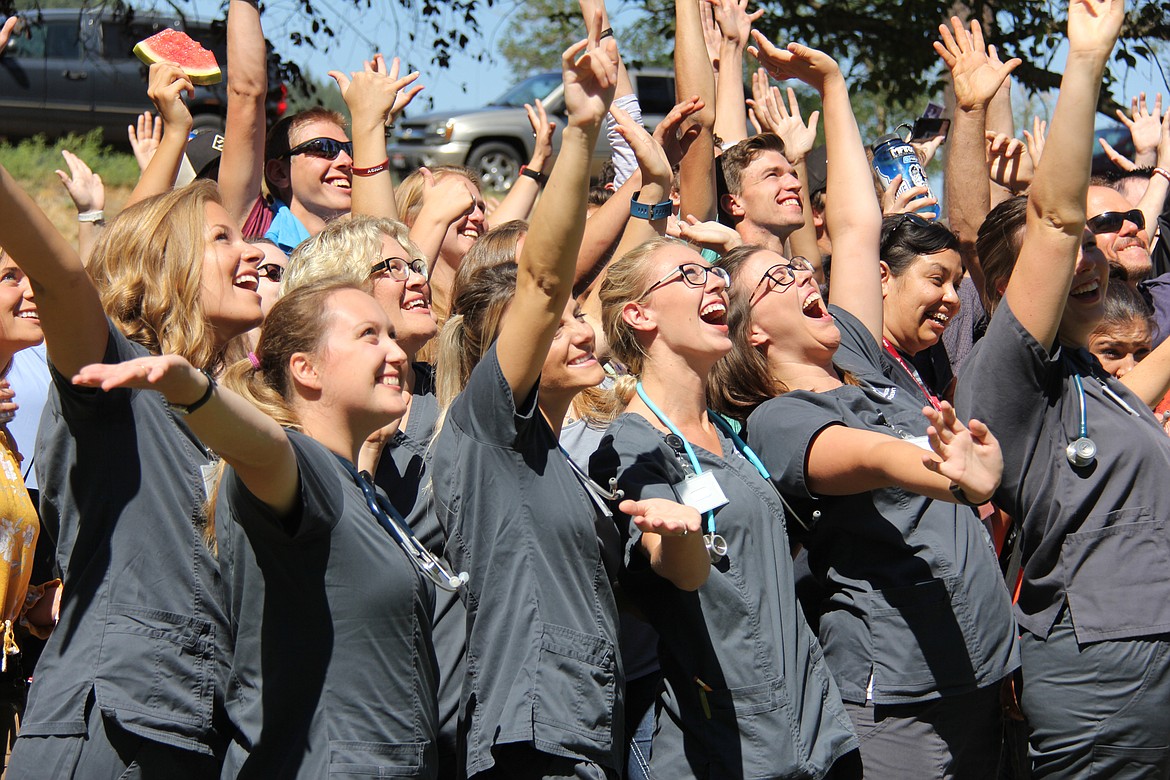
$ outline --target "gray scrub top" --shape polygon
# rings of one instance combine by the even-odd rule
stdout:
[[[915,436],[924,435],[927,423],[921,413],[922,408],[929,405],[929,401],[913,377],[873,337],[859,320],[846,310],[832,304],[829,309],[841,333],[841,342],[833,359],[835,365],[847,371],[870,386],[878,393],[901,409],[913,410],[918,416],[914,419],[907,419],[906,423],[913,431]],[[908,359],[907,364],[914,368]]]
[[[209,464],[208,453],[188,427],[167,406],[156,391],[120,389],[107,392],[72,386],[70,379],[52,370],[53,383],[37,436],[37,462],[43,523],[57,544],[57,563],[65,579],[60,619],[41,655],[21,726],[22,736],[85,736],[87,702],[92,692],[97,709],[112,716],[122,728],[149,740],[210,755],[222,748],[224,737],[215,730],[224,715],[218,668],[230,654],[218,563],[203,539],[206,497],[201,467]],[[144,347],[130,341],[111,324],[103,363],[111,364],[150,355]]]
[[[537,404],[537,388],[517,404],[502,373],[494,344],[473,371],[467,387],[453,402],[434,446],[432,475],[439,520],[448,534],[447,556],[455,567],[471,575],[464,599],[468,614],[467,669],[461,711],[461,731],[466,735],[468,776],[493,767],[492,746],[524,742],[545,753],[588,760],[618,772],[623,754],[623,673],[617,651],[618,617],[612,586],[620,556],[620,540],[614,520],[601,514],[564,457]]]
[[[1109,375],[1087,350],[1055,346],[1051,354],[1020,325],[1006,301],[1000,302],[986,334],[964,365],[956,400],[961,416],[983,420],[998,438],[1005,458],[1004,478],[994,500],[1022,525],[1023,581],[1017,606],[1020,626],[1045,639],[1067,602],[1079,642],[1141,637],[1170,632],[1170,440],[1142,401]],[[1073,374],[1082,377],[1088,434],[1098,449],[1093,465],[1074,468],[1066,457],[1066,446],[1079,437],[1081,414]],[[1132,414],[1103,390],[1104,386],[1137,413]]]
[[[864,704],[872,674],[872,700],[881,704],[912,702],[965,693],[997,682],[1019,666],[1017,634],[1008,594],[987,531],[971,508],[931,499],[893,487],[845,496],[818,496],[807,485],[806,454],[813,440],[829,426],[840,425],[906,438],[925,434],[926,423],[919,401],[902,388],[874,387],[865,382],[862,386],[846,385],[824,393],[795,391],[765,402],[748,418],[748,441],[771,472],[774,481],[802,518],[816,519],[810,531],[798,535],[808,550],[809,568],[827,593],[821,607],[820,636],[828,661],[846,701]],[[854,359],[854,375],[863,380],[881,374],[880,357],[889,357],[853,316],[837,308],[833,313],[853,356],[869,354],[869,367]]]
[[[434,368],[430,364],[417,362],[413,364],[415,380],[410,412],[404,429],[400,429],[387,445],[379,462],[374,481],[381,488],[424,546],[438,557],[443,555],[446,539],[435,512],[433,494],[429,486],[430,446],[439,411],[434,382]],[[440,776],[455,769],[452,761],[457,748],[458,711],[464,675],[466,644],[466,611],[458,593],[437,588],[432,635],[439,670],[438,693]]]
[[[713,473],[729,502],[715,511],[716,530],[728,543],[728,555],[711,568],[707,582],[695,592],[684,592],[653,572],[640,546],[641,532],[627,518],[623,526],[627,540],[623,588],[660,634],[659,655],[667,683],[653,745],[651,771],[662,778],[822,778],[838,757],[858,746],[836,685],[823,660],[822,651],[797,604],[783,507],[775,491],[720,431],[722,450],[718,455],[694,446],[702,471]],[[680,500],[677,489],[689,473],[661,433],[639,414],[623,414],[612,424],[590,463],[591,474],[604,485],[615,475],[628,498]]]
[[[231,468],[221,481],[217,511],[218,539],[234,646],[225,704],[236,730],[224,764],[223,777],[323,778],[359,775],[435,778],[436,670],[430,635],[433,588],[369,509],[360,487],[331,451],[307,436],[289,431],[299,470],[299,504],[289,517],[279,517],[249,491]]]

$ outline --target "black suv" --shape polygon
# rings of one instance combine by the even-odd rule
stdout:
[[[143,111],[153,108],[147,95],[148,67],[133,54],[134,44],[167,27],[184,31],[214,52],[222,69],[226,63],[226,31],[223,23],[207,24],[158,13],[115,13],[112,9],[99,6],[85,9],[47,9],[20,13],[21,22],[0,59],[0,136],[21,137],[42,134],[52,137],[72,132],[82,134],[101,127],[105,142],[127,146],[126,128]],[[207,128],[222,130],[226,105],[226,89],[222,83],[210,86],[196,86],[194,98],[188,101],[196,129]],[[270,124],[284,112],[287,93],[274,62],[270,62],[267,114]]]

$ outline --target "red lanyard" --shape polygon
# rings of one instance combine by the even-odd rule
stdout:
[[[933,408],[937,410],[941,411],[941,406],[938,399],[925,385],[922,381],[918,372],[903,359],[893,344],[883,337],[882,342],[885,349],[910,376],[921,390]]]

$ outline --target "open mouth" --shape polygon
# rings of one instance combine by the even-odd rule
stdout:
[[[720,301],[715,301],[708,304],[701,309],[699,313],[700,319],[706,323],[716,325],[726,325],[727,315],[726,305]]]
[[[233,281],[234,286],[253,292],[258,292],[259,276],[255,271],[248,271],[235,277]]]
[[[813,291],[805,299],[802,305],[802,313],[807,317],[815,319],[822,319],[829,316],[827,309],[819,292]]]
[[[378,385],[390,387],[398,389],[401,386],[400,381],[400,376],[397,374],[384,374],[378,378]]]
[[[343,190],[347,192],[351,191],[351,183],[349,179],[344,177],[337,177],[339,178],[330,179],[326,181],[327,184],[335,188]]]
[[[596,363],[596,358],[592,352],[587,352],[569,362],[568,365],[571,367],[578,367],[592,365]]]
[[[1092,302],[1099,296],[1100,284],[1098,280],[1094,279],[1086,283],[1073,287],[1070,291],[1070,296],[1079,301],[1088,302]]]
[[[30,320],[39,323],[39,312],[35,309],[21,310],[16,315],[18,319]]]
[[[951,317],[944,312],[940,311],[927,313],[925,319],[930,322],[937,323],[941,328],[945,328],[949,324]]]
[[[424,298],[420,297],[404,302],[401,307],[403,311],[418,312],[430,312],[430,306],[428,301]]]

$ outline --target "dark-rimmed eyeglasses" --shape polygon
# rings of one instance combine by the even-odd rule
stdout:
[[[772,291],[782,292],[791,286],[796,280],[796,273],[801,272],[813,273],[814,269],[810,262],[802,256],[795,256],[783,263],[775,264],[766,270],[753,291],[752,297],[755,298],[756,294],[763,285],[770,280],[773,284]]]
[[[398,257],[390,257],[372,264],[371,277],[384,273],[394,280],[399,281],[407,281],[411,273],[420,274],[424,279],[428,279],[428,265],[425,259],[414,259],[410,260]]]
[[[343,150],[352,160],[353,152],[352,141],[341,141],[331,138],[321,137],[308,140],[290,149],[280,156],[285,159],[297,155],[307,155],[332,160],[336,159]]]
[[[257,267],[257,273],[259,277],[267,279],[276,284],[281,283],[285,271],[285,267],[275,263],[266,263]]]
[[[1092,233],[1097,234],[1119,232],[1126,221],[1131,222],[1140,230],[1145,229],[1145,216],[1139,208],[1123,212],[1106,211],[1087,220],[1086,225]]]
[[[681,278],[686,285],[696,288],[704,287],[707,283],[708,275],[713,274],[718,278],[722,280],[725,286],[730,286],[730,277],[726,270],[717,266],[708,266],[693,262],[681,264],[649,287],[639,299],[644,299],[653,291],[673,281],[677,278]]]

